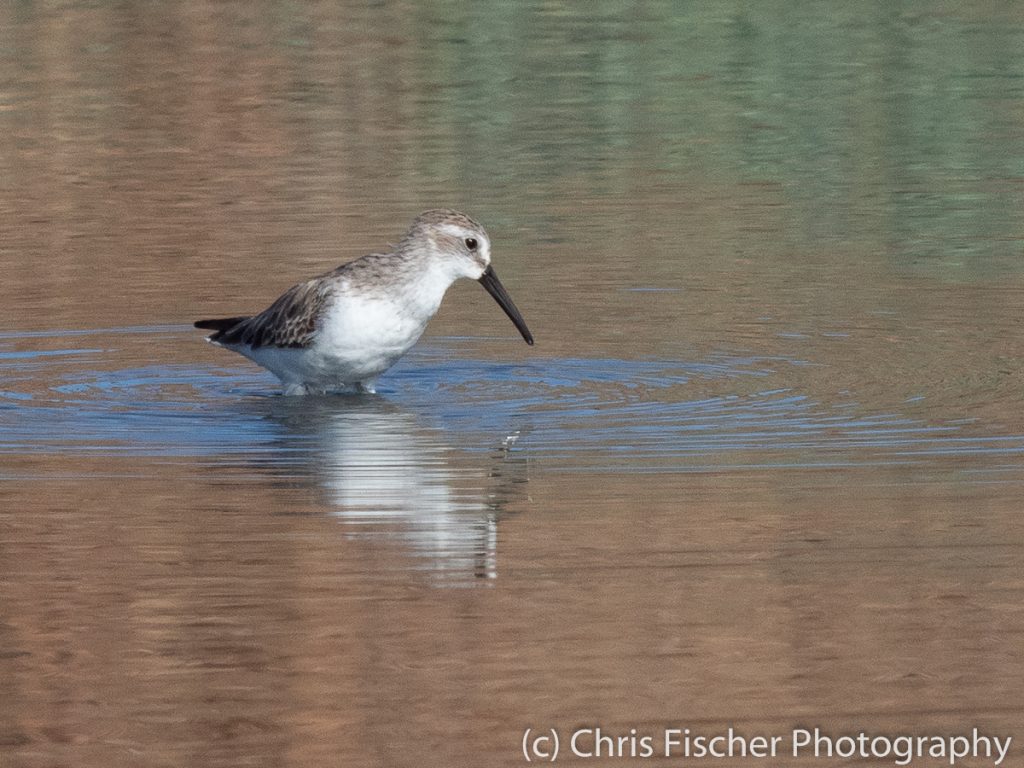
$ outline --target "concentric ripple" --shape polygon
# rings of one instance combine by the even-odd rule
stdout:
[[[285,398],[278,395],[274,378],[241,361],[221,367],[161,362],[162,351],[175,350],[182,358],[196,339],[179,326],[0,335],[0,452],[48,452],[197,457],[214,462],[267,462],[288,470],[323,443],[318,420],[365,410],[372,401],[379,412],[401,414],[393,420],[415,443],[417,430],[428,430],[436,441],[456,451],[491,451],[500,446],[524,451],[543,468],[645,472],[785,466],[819,467],[927,461],[931,458],[973,454],[1019,456],[1024,449],[1021,436],[987,435],[975,425],[926,421],[896,412],[872,413],[856,405],[855,392],[826,405],[798,388],[803,360],[721,353],[696,361],[532,357],[521,363],[492,362],[473,355],[485,340],[443,339],[419,347],[383,380],[378,397]]]

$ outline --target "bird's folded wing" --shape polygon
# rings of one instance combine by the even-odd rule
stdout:
[[[262,347],[305,348],[311,343],[321,314],[325,307],[328,295],[321,277],[294,286],[284,293],[266,310],[212,336],[211,340],[224,345],[245,345],[254,349]]]

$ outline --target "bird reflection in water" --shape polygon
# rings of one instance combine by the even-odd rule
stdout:
[[[495,435],[491,452],[478,454],[454,450],[442,429],[427,427],[417,416],[379,396],[355,395],[296,398],[271,397],[268,416],[286,430],[283,447],[289,452],[289,476],[310,474],[331,509],[348,527],[352,536],[401,542],[435,574],[446,578],[497,578],[498,525],[510,504],[526,497],[527,465],[524,452],[514,449],[515,436]]]

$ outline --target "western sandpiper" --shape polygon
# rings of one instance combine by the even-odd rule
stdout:
[[[321,393],[346,389],[373,392],[376,380],[417,342],[452,282],[464,277],[478,280],[504,310],[529,345],[534,340],[521,315],[492,268],[490,239],[482,226],[464,214],[453,210],[430,210],[417,217],[401,241],[386,252],[367,255],[292,287],[257,315],[196,321],[195,327],[214,330],[208,341],[243,355],[278,376],[286,394]]]

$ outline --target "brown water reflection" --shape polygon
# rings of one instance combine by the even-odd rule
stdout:
[[[945,734],[979,728],[1019,738],[1024,672],[1021,379],[1024,18],[1015,5],[994,3],[712,4],[432,3],[11,4],[0,8],[0,636],[0,764],[16,766],[466,765],[516,763],[523,728],[598,726],[613,732],[674,726],[780,734],[795,726]],[[477,286],[456,286],[422,347],[382,382],[384,398],[281,400],[270,378],[204,345],[185,325],[197,316],[258,308],[292,282],[396,237],[414,213],[437,204],[463,207],[489,226],[501,272],[539,340],[527,349]]]
[[[646,493],[638,516],[636,477],[599,475],[567,499],[562,477],[530,478],[530,503],[499,528],[501,575],[488,589],[436,589],[394,544],[347,535],[301,485],[260,484],[258,493],[238,493],[239,483],[183,482],[181,467],[151,468],[145,478],[50,481],[47,499],[38,499],[38,482],[5,482],[6,525],[4,743],[15,764],[134,764],[144,754],[146,764],[413,764],[426,749],[439,764],[470,764],[482,753],[511,763],[517,727],[543,722],[565,727],[594,722],[610,729],[666,724],[734,724],[748,731],[773,731],[803,722],[950,731],[967,721],[1006,731],[1017,713],[1021,536],[1018,508],[999,486],[969,485],[956,494],[940,483],[911,483],[894,471],[881,486],[876,471],[851,472],[844,481],[861,486],[858,498],[834,500],[835,480],[797,471],[662,481]],[[91,467],[101,477],[122,464],[106,460]]]

